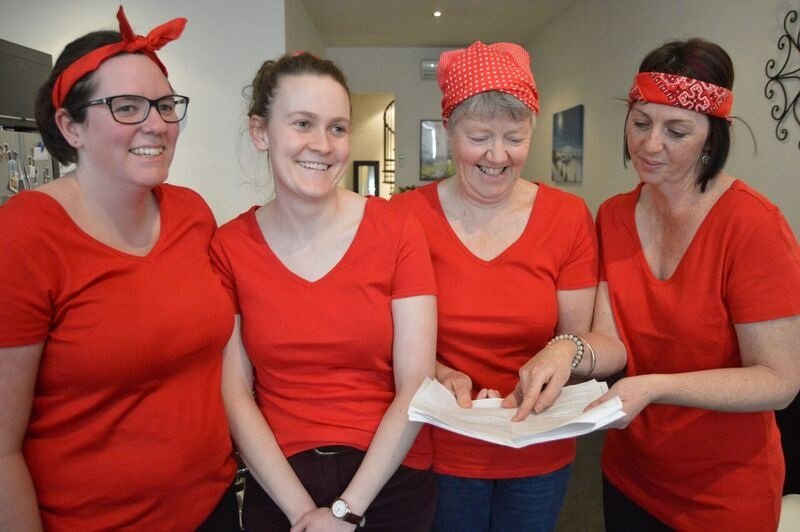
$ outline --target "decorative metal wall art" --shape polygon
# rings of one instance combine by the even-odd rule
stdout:
[[[764,91],[766,98],[771,101],[777,98],[777,103],[771,107],[771,117],[777,121],[775,132],[777,138],[782,141],[786,140],[789,134],[788,128],[793,118],[795,127],[800,133],[800,24],[798,24],[798,11],[790,10],[784,18],[783,27],[784,33],[779,36],[777,43],[777,48],[785,53],[782,65],[778,66],[779,62],[772,58],[766,62],[765,73],[768,79],[765,86]]]

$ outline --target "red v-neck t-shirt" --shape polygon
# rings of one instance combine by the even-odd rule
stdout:
[[[512,391],[518,380],[518,370],[553,337],[558,317],[556,291],[586,288],[596,286],[598,261],[596,238],[592,219],[583,199],[540,183],[528,222],[520,237],[494,259],[486,261],[475,256],[460,240],[447,220],[439,200],[437,187],[435,183],[392,197],[392,204],[399,209],[413,213],[422,223],[430,247],[438,289],[438,323],[437,358],[442,364],[465,373],[472,378],[474,394],[482,388],[495,388],[505,395]],[[570,439],[514,449],[477,440],[443,430],[433,429],[435,472],[469,478],[517,478],[548,473],[563,467],[574,459],[575,441]]]
[[[222,349],[233,331],[233,307],[210,263],[208,248],[216,224],[207,204],[192,190],[165,184],[153,189],[160,207],[161,225],[157,243],[145,257],[130,255],[103,244],[84,232],[52,197],[37,191],[21,192],[0,209],[0,268],[6,278],[0,298],[0,347],[22,346],[44,342],[30,417],[23,450],[34,483],[44,527],[48,530],[194,530],[207,518],[233,480],[235,464],[220,391]]]
[[[620,334],[628,349],[627,375],[686,372],[742,366],[734,324],[765,321],[800,314],[800,248],[785,219],[772,203],[741,181],[735,181],[710,210],[672,276],[661,281],[652,274],[644,255],[635,224],[635,208],[642,186],[608,200],[599,210],[598,222],[602,259],[601,278],[607,279],[613,312]],[[780,439],[772,412],[728,413],[669,405],[650,405],[624,430],[609,430],[603,456],[603,471],[611,483],[661,521],[678,530],[774,530],[777,525],[784,470]]]
[[[218,267],[241,315],[242,340],[254,370],[255,399],[286,457],[317,447],[338,444],[366,450],[395,394],[392,347],[393,340],[392,299],[437,293],[430,258],[422,229],[413,217],[392,212],[385,199],[370,197],[353,241],[339,262],[321,278],[312,282],[293,273],[277,257],[261,233],[253,208],[219,228],[212,245],[212,258]],[[428,469],[432,461],[429,431],[423,429],[403,463],[417,469]]]

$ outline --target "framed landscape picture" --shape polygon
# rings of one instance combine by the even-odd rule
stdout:
[[[551,176],[552,181],[567,184],[582,184],[583,144],[583,131],[584,105],[579,105],[557,113],[553,114],[553,142]]]
[[[446,131],[441,120],[421,120],[420,125],[420,180],[431,181],[449,177],[455,174],[455,168],[449,150]]]

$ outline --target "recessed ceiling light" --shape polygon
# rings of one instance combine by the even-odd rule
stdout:
[[[433,16],[436,17],[440,17],[442,14],[442,12],[438,10],[436,10],[433,12]]]

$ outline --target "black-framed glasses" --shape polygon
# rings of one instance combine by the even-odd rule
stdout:
[[[80,108],[102,104],[107,105],[115,121],[130,125],[142,123],[148,118],[151,108],[155,107],[163,120],[168,123],[177,123],[185,118],[189,101],[189,97],[178,95],[170,95],[154,100],[136,95],[118,95],[89,101],[83,104]]]

